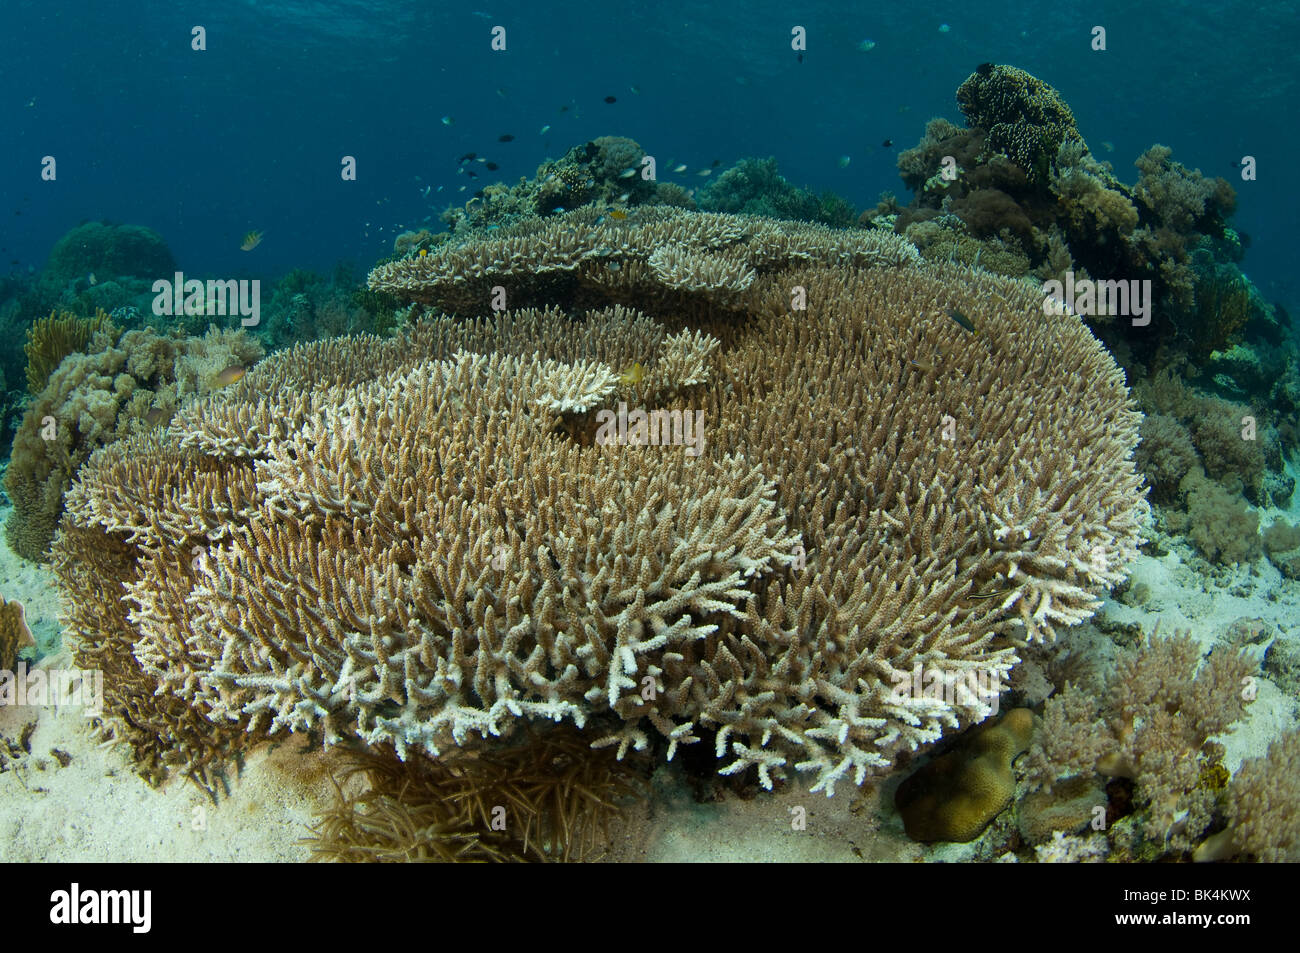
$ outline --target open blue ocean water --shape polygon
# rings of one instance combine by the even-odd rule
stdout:
[[[697,170],[751,156],[775,156],[783,175],[796,185],[836,191],[862,210],[887,189],[908,200],[895,166],[898,151],[915,144],[932,115],[962,122],[953,92],[981,61],[1013,64],[1054,85],[1073,109],[1083,136],[1124,182],[1137,179],[1132,161],[1153,142],[1172,147],[1174,160],[1229,179],[1238,191],[1237,226],[1252,240],[1242,267],[1266,296],[1295,310],[1294,230],[1300,214],[1291,162],[1300,148],[1296,119],[1300,10],[1295,2],[971,2],[924,11],[906,3],[748,2],[741,4],[629,0],[589,3],[235,0],[223,3],[6,0],[0,13],[0,272],[40,268],[57,237],[85,219],[152,226],[189,272],[270,279],[294,267],[324,270],[343,260],[364,272],[404,229],[437,224],[440,211],[472,194],[456,158],[473,151],[497,163],[499,180],[510,184],[574,145],[603,134],[632,137],[650,153]],[[265,234],[255,256],[240,252],[241,237],[255,229]],[[1250,154],[1259,164],[1255,182],[1240,181],[1240,160]],[[800,56],[790,46],[793,27],[806,27],[808,49]],[[41,180],[42,157],[57,158],[57,181]],[[492,27],[506,27],[507,50],[491,50]],[[357,180],[342,181],[340,162],[355,156]],[[1106,28],[1106,51],[1091,49],[1093,27]],[[206,30],[206,51],[191,49],[193,27]]]

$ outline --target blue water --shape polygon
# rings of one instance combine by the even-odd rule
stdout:
[[[153,226],[190,273],[272,277],[294,266],[324,270],[343,259],[364,267],[390,251],[394,234],[469,198],[492,174],[471,182],[458,173],[457,157],[472,150],[499,163],[502,182],[532,175],[539,163],[597,135],[629,135],[658,158],[699,168],[748,156],[776,156],[786,177],[798,185],[836,190],[862,209],[889,188],[908,200],[895,171],[896,152],[915,143],[933,114],[961,121],[953,93],[980,61],[1016,64],[1059,88],[1090,145],[1127,182],[1137,178],[1131,161],[1154,141],[1169,145],[1183,164],[1229,178],[1239,191],[1238,225],[1254,240],[1243,266],[1268,297],[1296,302],[1291,233],[1300,211],[1291,162],[1299,149],[1295,106],[1300,63],[1294,39],[1300,15],[1295,2],[933,4],[934,14],[905,3],[608,1],[600,3],[466,2],[133,2],[5,0],[0,15],[0,271],[41,266],[54,240],[83,219],[102,219]],[[1259,181],[1243,184],[1235,171],[1246,153],[1259,160]],[[793,25],[807,27],[808,49],[800,63],[789,44]],[[58,159],[58,181],[40,181],[40,160],[47,154]],[[254,228],[266,233],[260,248],[244,254],[239,240]],[[341,181],[342,156],[357,157],[358,181]],[[490,50],[490,29],[506,26],[507,51]],[[1092,26],[1107,28],[1107,51],[1090,50]],[[191,50],[191,27],[207,28],[207,51]]]

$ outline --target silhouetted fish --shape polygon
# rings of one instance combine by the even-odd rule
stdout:
[[[498,141],[504,143],[510,142],[514,140],[515,136],[508,134],[504,134],[498,137]]]
[[[618,101],[615,97],[611,95],[605,97],[604,100],[607,104],[612,104]]]

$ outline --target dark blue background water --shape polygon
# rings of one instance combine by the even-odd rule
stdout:
[[[56,238],[83,219],[105,218],[157,228],[190,274],[271,277],[293,266],[325,269],[342,258],[364,266],[390,251],[393,234],[471,195],[491,174],[470,183],[456,172],[458,155],[473,150],[497,162],[504,182],[533,174],[538,163],[596,135],[629,135],[658,157],[663,179],[670,159],[698,168],[751,155],[776,155],[785,176],[798,185],[834,189],[864,208],[888,188],[907,201],[895,168],[896,150],[915,144],[933,114],[960,121],[955,88],[983,60],[1018,65],[1059,88],[1091,146],[1127,182],[1137,178],[1131,161],[1154,141],[1173,147],[1175,160],[1231,179],[1239,193],[1238,223],[1254,240],[1243,267],[1270,297],[1297,300],[1292,233],[1300,215],[1292,164],[1299,148],[1296,121],[1296,3],[969,3],[934,6],[946,13],[916,13],[914,4],[605,0],[599,3],[408,2],[93,2],[4,0],[0,25],[0,244],[4,261],[40,266]],[[1235,172],[1244,153],[1259,158],[1259,181],[1243,184]],[[803,63],[789,47],[795,23],[809,31]],[[489,30],[497,23],[507,27],[508,51],[491,52]],[[58,159],[58,181],[41,182],[39,162],[47,153]],[[1090,51],[1090,29],[1099,23],[1108,31],[1108,51]],[[249,254],[238,250],[244,233],[264,229],[264,243]],[[357,156],[359,181],[341,181],[340,158]],[[190,50],[193,25],[207,27],[207,52]],[[705,181],[688,173],[679,179],[690,187]],[[426,183],[445,192],[419,195]]]

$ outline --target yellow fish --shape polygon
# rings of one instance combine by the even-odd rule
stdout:
[[[262,239],[263,232],[259,230],[257,231],[251,231],[245,235],[240,247],[244,251],[250,251],[259,245]]]
[[[627,214],[625,211],[618,209],[612,209],[609,213],[610,218],[617,220],[623,220],[627,218]]]
[[[427,249],[421,248],[418,253],[418,257],[424,257],[428,255]]]
[[[646,376],[646,371],[642,364],[638,362],[634,362],[626,368],[620,373],[619,380],[621,384],[635,387],[640,385],[644,380]]]
[[[214,383],[219,387],[224,387],[235,383],[241,379],[246,373],[246,368],[239,365],[231,365],[220,372],[216,377]]]

